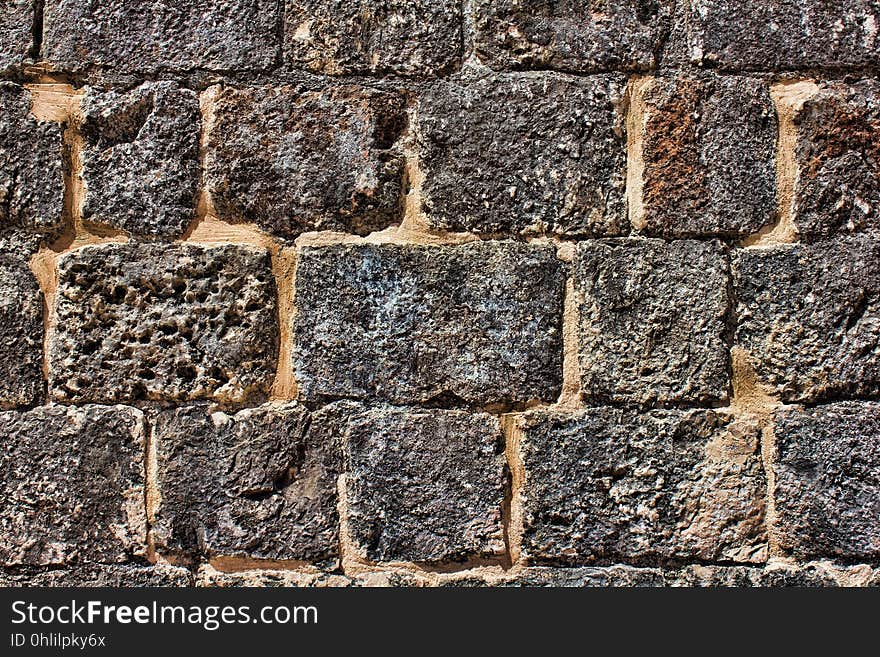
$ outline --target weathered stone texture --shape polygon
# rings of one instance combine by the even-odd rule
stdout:
[[[517,243],[488,241],[453,246],[346,245],[302,248],[296,269],[293,361],[301,395],[310,401],[343,397],[382,398],[398,403],[418,403],[434,399],[463,400],[471,403],[524,402],[533,399],[556,400],[561,388],[562,348],[561,322],[565,272],[552,247]]]
[[[129,243],[88,246],[58,258],[59,283],[55,304],[57,323],[51,339],[50,391],[56,400],[106,402],[149,399],[181,401],[204,398],[236,402],[267,393],[274,373],[277,345],[276,289],[268,253],[256,247],[231,245],[211,247],[183,244],[170,245]]]
[[[726,248],[719,242],[678,241],[669,243],[658,240],[608,240],[582,243],[578,248],[574,282],[580,311],[579,338],[579,359],[583,394],[590,402],[627,402],[645,404],[716,402],[725,400],[729,393],[727,322],[730,305]]]
[[[774,490],[777,540],[780,546],[798,558],[829,557],[876,559],[880,556],[880,402],[841,402],[802,410],[794,408],[777,411],[775,418],[776,458],[774,464],[776,482]]]
[[[310,425],[310,415],[302,406],[291,404],[282,406],[266,405],[229,415],[199,405],[163,412],[156,420],[153,438],[157,456],[157,484],[160,503],[151,513],[152,535],[159,551],[193,556],[202,555],[330,562],[338,553],[337,481],[341,458],[340,438],[317,424]]]
[[[208,565],[199,568],[195,584],[200,587],[233,588],[239,587],[258,588],[306,588],[345,587],[352,586],[352,579],[344,575],[324,572],[303,572],[292,570],[250,570],[235,572],[221,572]]]
[[[816,94],[805,102],[794,118],[797,127],[796,160],[798,171],[794,202],[795,222],[802,239],[811,240],[842,232],[853,232],[865,229],[880,229],[880,84],[874,81],[864,81],[851,85],[825,82]]]
[[[34,10],[34,0],[4,0],[0,6],[0,73],[21,65],[30,53],[33,40]]]
[[[28,265],[31,249],[21,240],[8,233],[0,237],[0,408],[10,408],[34,403],[43,396],[42,351],[43,325],[43,297],[36,280]]]
[[[541,587],[600,587],[609,588],[653,587],[665,585],[663,574],[659,569],[649,568],[637,568],[621,565],[606,567],[583,567],[577,568],[539,567],[528,567],[516,574],[498,576],[474,574],[441,575],[439,586],[448,587],[481,587],[485,586],[534,588]]]
[[[8,411],[0,413],[0,486],[0,565],[43,565],[79,562],[123,562],[133,554],[142,554],[146,547],[146,523],[144,505],[144,423],[140,411],[122,406],[87,406],[79,408],[48,406],[25,412]]]
[[[249,221],[282,238],[293,238],[307,230],[336,230],[365,234],[400,221],[403,156],[398,141],[406,125],[405,103],[399,94],[352,86],[342,86],[319,91],[310,91],[294,87],[237,89],[227,88],[218,92],[213,109],[216,120],[210,128],[208,140],[207,180],[217,211],[225,219]]]
[[[517,68],[553,69],[578,72],[593,72],[611,70],[645,70],[656,64],[657,52],[668,29],[672,3],[667,0],[610,0],[585,2],[568,0],[545,1],[537,0],[475,0],[474,7],[476,22],[476,50],[480,58],[494,69]]]
[[[348,402],[341,402],[329,411],[345,422],[347,527],[355,548],[372,561],[402,561],[433,562],[474,557],[499,555],[504,549],[501,511],[504,495],[503,439],[498,419],[485,413],[428,409],[382,407],[370,408]]]
[[[867,233],[812,244],[741,250],[734,257],[735,293],[738,301],[736,343],[750,353],[750,361],[762,382],[771,386],[787,402],[806,402],[850,396],[873,395],[880,391],[880,239]]]
[[[525,475],[523,498],[524,520],[523,553],[535,563],[554,562],[574,565],[600,559],[688,558],[758,563],[766,558],[764,519],[765,478],[759,455],[759,430],[757,424],[714,411],[656,411],[643,415],[617,408],[603,407],[572,413],[530,412],[524,416],[520,445]]]
[[[62,221],[63,191],[61,125],[38,121],[30,114],[31,96],[24,88],[12,83],[0,82],[0,230],[12,226],[49,232],[59,229]]]
[[[633,222],[643,233],[671,238],[701,236],[741,237],[752,234],[775,220],[777,210],[775,156],[778,120],[765,82],[739,77],[718,76],[701,78],[659,77],[647,83],[644,93],[643,124],[637,127],[641,132],[643,168],[641,205]]]
[[[17,569],[4,572],[0,571],[0,586],[7,587],[115,587],[131,588],[150,587],[192,587],[193,579],[189,571],[183,568],[160,564],[151,566],[129,565],[102,565],[94,564],[79,566],[71,569],[55,570]]]
[[[82,211],[84,220],[108,225],[135,235],[151,237],[173,237],[181,234],[194,218],[199,180],[199,103],[196,93],[168,82],[144,84],[129,92],[101,92],[91,88],[83,99],[81,132],[83,136],[82,171],[85,193]]]
[[[719,566],[696,565],[686,567],[677,572],[666,574],[667,585],[679,587],[758,587],[795,588],[836,587],[839,583],[830,574],[814,566],[796,567],[770,567],[760,568],[744,566]]]
[[[455,0],[392,0],[380,3],[354,3],[343,0],[285,0],[285,62],[289,65],[332,75],[390,73],[405,75],[426,75],[446,72],[459,65],[462,49],[462,3]]]
[[[197,0],[186,2],[174,0],[145,0],[137,3],[115,2],[93,2],[89,0],[46,0],[44,14],[43,57],[62,69],[77,71],[95,67],[106,67],[120,73],[174,71],[205,69],[218,71],[265,70],[276,64],[280,54],[280,42],[278,33],[280,3],[276,0]]]
[[[875,0],[763,0],[759,2],[744,2],[740,0],[695,0],[691,3],[690,24],[690,48],[692,60],[703,65],[733,70],[775,70],[874,65],[880,63],[880,40],[877,29],[880,24],[880,4]]]
[[[625,231],[625,140],[619,108],[624,91],[623,78],[609,76],[581,79],[545,74],[491,76],[474,82],[439,82],[427,90],[420,99],[417,133],[421,168],[425,178],[422,187],[424,209],[431,227],[448,230],[465,230],[483,233],[503,232],[558,233],[569,235],[615,235]]]

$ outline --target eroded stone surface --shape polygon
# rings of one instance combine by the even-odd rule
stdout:
[[[875,65],[880,61],[880,38],[876,29],[880,23],[880,4],[875,0],[763,0],[759,2],[743,2],[739,0],[693,0],[689,19],[691,60],[707,66],[716,66],[733,70],[782,70],[812,68]]]
[[[669,243],[653,240],[614,240],[587,242],[578,245],[575,282],[580,310],[579,339],[579,358],[583,395],[592,402],[629,402],[642,403],[715,402],[727,399],[729,386],[727,336],[727,321],[730,308],[727,255],[724,247],[720,242],[677,241]]]
[[[288,570],[249,570],[237,572],[222,572],[208,565],[200,567],[197,574],[196,585],[202,587],[233,588],[239,587],[258,588],[304,588],[347,587],[352,586],[352,579],[344,575],[322,572],[315,572]]]
[[[789,587],[835,587],[839,584],[830,573],[811,565],[803,567],[791,566],[770,566],[763,568],[743,566],[719,566],[695,565],[686,567],[677,572],[667,574],[667,581],[670,586],[685,587],[772,587],[776,588]]]
[[[215,121],[210,129],[208,141],[207,180],[218,213],[225,219],[248,221],[281,238],[293,238],[307,230],[335,230],[365,234],[400,221],[403,157],[398,141],[406,124],[404,100],[398,94],[351,86],[340,86],[321,91],[309,91],[295,87],[238,89],[227,88],[218,92],[214,104]]]
[[[560,392],[562,359],[561,324],[564,281],[564,270],[551,247],[517,243],[488,241],[455,246],[346,245],[302,248],[296,269],[293,363],[301,395],[309,401],[342,397],[382,398],[399,403],[416,403],[433,399],[462,400],[474,403],[523,402],[532,399],[555,400]]]
[[[395,73],[405,75],[443,74],[459,64],[462,46],[462,4],[454,0],[392,0],[381,3],[352,3],[345,0],[287,0],[285,6],[285,61],[289,65],[332,75],[366,73]]]
[[[319,563],[330,562],[338,553],[337,479],[341,460],[340,437],[311,419],[307,410],[297,404],[266,405],[229,415],[199,405],[163,412],[156,420],[153,438],[157,456],[158,506],[151,514],[152,535],[159,551],[198,555],[307,561]]]
[[[647,83],[644,93],[644,116],[641,126],[643,170],[641,208],[636,212],[635,227],[647,234],[671,238],[699,236],[743,237],[752,234],[774,221],[777,213],[775,155],[777,135],[776,115],[766,84],[762,81],[739,77],[718,76],[701,78],[659,77]]]
[[[50,232],[60,229],[62,220],[63,190],[61,126],[54,123],[37,121],[30,113],[31,101],[30,94],[22,87],[12,83],[0,82],[0,230],[11,226]]]
[[[82,174],[85,190],[82,212],[84,220],[108,225],[135,235],[154,237],[172,237],[180,235],[194,218],[199,177],[199,103],[196,93],[167,82],[144,84],[129,92],[89,90],[82,102],[83,119],[81,129],[84,140],[82,159]]]
[[[558,233],[569,235],[616,235],[625,230],[625,141],[619,107],[624,91],[623,78],[604,76],[582,79],[542,74],[492,76],[468,83],[444,82],[435,84],[422,95],[418,111],[418,136],[424,210],[432,227],[448,230],[465,230],[483,233],[505,232]]]
[[[234,245],[211,247],[186,244],[165,245],[128,243],[88,246],[58,258],[59,283],[55,303],[57,322],[50,344],[50,390],[57,401],[185,400],[207,398],[233,402],[267,394],[275,370],[277,323],[275,284],[267,251],[255,247]]]
[[[162,71],[205,69],[220,71],[263,70],[275,65],[281,51],[278,31],[280,4],[277,0],[198,0],[182,3],[175,0],[147,0],[136,3],[110,2],[93,2],[89,0],[47,0],[44,12],[43,57],[64,70],[80,70],[105,66],[119,72],[152,73]]]
[[[824,83],[817,94],[808,99],[793,118],[797,127],[796,160],[798,171],[794,202],[795,221],[802,240],[820,239],[836,233],[860,231],[866,229],[880,229],[880,84],[874,81],[864,81],[854,84]]]
[[[95,564],[60,570],[38,570],[31,568],[10,570],[6,572],[0,571],[0,586],[9,587],[25,586],[30,587],[112,587],[116,588],[167,587],[192,587],[193,579],[189,571],[183,568],[160,564],[151,566],[129,565],[99,565]]]
[[[476,49],[480,58],[494,69],[517,68],[553,69],[580,72],[591,72],[611,70],[644,70],[656,64],[657,52],[668,29],[672,3],[667,0],[605,0],[585,2],[566,0],[549,2],[537,0],[475,0],[474,7],[476,22]]]
[[[21,65],[29,54],[32,47],[34,16],[34,5],[33,0],[6,0],[0,10],[0,73]]]
[[[4,446],[0,454],[0,496],[4,501],[0,511],[0,564],[32,566],[81,562],[122,562],[146,550],[146,522],[144,504],[144,463],[145,431],[142,413],[134,409],[121,406],[90,406],[78,407],[47,406],[24,412],[9,411],[0,413],[0,442]]]
[[[776,479],[774,492],[777,536],[780,547],[791,552],[798,558],[817,556],[874,559],[880,556],[880,402],[841,402],[803,410],[792,408],[778,411],[775,416],[775,432],[777,455],[774,464]]]
[[[769,385],[788,402],[806,402],[850,396],[871,395],[880,392],[880,240],[874,235],[858,234],[812,244],[741,250],[736,255],[733,262],[738,323],[735,342],[750,353],[750,361],[762,382]]]
[[[756,421],[736,420],[724,413],[709,411],[656,411],[644,414],[618,408],[602,407],[573,413],[531,412],[523,416],[521,451],[525,474],[523,498],[524,520],[523,552],[533,563],[554,562],[574,565],[600,559],[690,558],[758,563],[766,558],[764,515],[766,484],[759,453],[759,430]]]
[[[42,351],[43,327],[43,296],[28,263],[34,247],[26,240],[8,232],[0,238],[0,409],[31,404],[43,396]]]
[[[503,587],[601,587],[608,588],[655,587],[664,585],[663,573],[659,569],[649,568],[635,568],[628,566],[617,565],[608,567],[559,568],[553,567],[527,567],[518,573],[509,575],[500,575],[458,574],[450,576],[442,576],[438,585],[446,587],[482,587],[486,586]]]
[[[504,550],[501,510],[504,494],[503,438],[497,418],[487,414],[433,409],[382,407],[370,408],[348,402],[341,402],[327,409],[326,413],[344,425],[340,432],[346,439],[346,498],[348,531],[355,548],[370,560],[431,562],[498,555]]]

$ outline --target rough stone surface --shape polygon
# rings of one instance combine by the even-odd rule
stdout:
[[[43,297],[36,280],[28,265],[31,250],[13,235],[7,233],[0,237],[0,409],[32,404],[43,396],[42,349],[43,327]]]
[[[541,587],[602,587],[609,588],[654,587],[664,585],[664,577],[660,570],[652,568],[634,568],[629,566],[617,565],[608,567],[558,568],[552,567],[527,567],[515,575],[491,576],[483,576],[471,574],[447,576],[442,576],[439,585],[446,587],[481,587],[485,586],[534,588]]]
[[[474,0],[476,22],[476,50],[479,57],[493,69],[516,68],[553,69],[578,72],[591,72],[611,70],[645,70],[656,64],[657,52],[668,29],[672,3],[667,0],[594,0],[587,2],[576,0]]]
[[[346,445],[346,495],[348,531],[355,548],[369,560],[430,562],[498,555],[504,550],[501,511],[504,495],[503,439],[498,419],[488,414],[432,409],[382,407],[370,408],[348,402],[341,402],[327,411],[343,422]]]
[[[727,325],[730,303],[728,288],[728,265],[725,247],[718,242],[678,241],[669,243],[653,240],[612,240],[581,243],[578,248],[575,272],[575,284],[580,310],[579,339],[579,358],[583,395],[592,402],[628,402],[646,404],[713,402],[725,401],[729,392]]]
[[[775,416],[775,432],[777,455],[774,465],[776,480],[774,492],[779,546],[799,557],[834,557],[876,559],[880,556],[880,402],[842,402],[803,410],[792,408],[778,411]]]
[[[761,381],[769,386],[787,402],[807,402],[851,396],[872,395],[880,391],[880,239],[870,234],[859,234],[808,245],[797,245],[738,251],[733,264],[738,323],[735,342],[749,352],[751,363]]]
[[[650,82],[644,94],[644,121],[642,127],[642,158],[644,163],[641,211],[636,227],[647,234],[671,238],[699,236],[740,237],[750,235],[774,221],[777,213],[775,156],[777,135],[776,115],[766,83],[742,77],[720,76],[703,78],[659,77]]]
[[[29,54],[32,47],[33,37],[34,11],[33,0],[4,0],[0,6],[0,73],[16,67],[20,66]]]
[[[667,585],[681,587],[772,587],[779,588],[798,587],[834,587],[839,585],[836,579],[827,572],[814,566],[798,567],[771,567],[759,568],[744,566],[717,566],[696,565],[686,567],[675,573],[667,574]]]
[[[417,132],[421,169],[425,177],[422,187],[424,209],[431,227],[485,233],[501,232],[558,233],[569,235],[614,235],[623,232],[626,224],[625,183],[625,141],[619,109],[624,90],[623,79],[612,75],[581,79],[548,74],[492,76],[472,82],[439,82],[421,95]]]
[[[24,88],[12,83],[0,82],[0,230],[13,226],[48,232],[60,229],[62,219],[63,189],[61,128],[58,124],[38,121],[30,114],[31,97]]]
[[[339,86],[320,91],[310,91],[294,87],[236,89],[228,88],[218,92],[214,106],[215,119],[208,136],[207,179],[217,211],[225,219],[250,221],[281,238],[293,238],[307,230],[336,230],[365,234],[397,222],[401,217],[402,151],[397,143],[406,125],[405,105],[401,95],[354,86]]]
[[[743,2],[739,0],[695,0],[691,3],[690,24],[690,48],[692,60],[703,65],[735,70],[781,70],[876,65],[880,62],[880,38],[876,27],[880,24],[880,4],[875,0],[763,0],[759,2]]]
[[[392,0],[380,3],[354,3],[343,0],[287,0],[285,6],[285,61],[289,65],[332,75],[390,73],[405,75],[426,75],[446,72],[459,65],[462,49],[462,4],[454,0]]]
[[[84,141],[82,157],[82,175],[86,190],[82,212],[84,220],[108,225],[135,235],[154,237],[172,237],[180,235],[194,219],[199,178],[199,103],[197,93],[168,82],[144,84],[129,92],[102,92],[90,89],[82,101],[83,119],[81,129]]]
[[[851,85],[824,83],[816,95],[806,101],[795,117],[797,128],[796,159],[798,174],[794,202],[795,222],[803,240],[820,239],[839,232],[853,232],[865,229],[880,229],[880,84],[874,81],[864,81]]]
[[[316,422],[310,425],[310,414],[301,405],[266,405],[229,415],[199,405],[162,412],[156,420],[153,438],[157,456],[157,483],[160,502],[151,515],[152,534],[159,551],[197,555],[328,562],[338,555],[337,479],[341,460],[340,438]]]
[[[249,570],[238,572],[225,572],[219,571],[208,565],[199,569],[196,580],[196,585],[200,587],[233,588],[241,587],[256,588],[302,588],[347,587],[352,586],[352,579],[344,575],[321,572],[303,572],[292,570]]]
[[[461,400],[480,404],[557,399],[561,388],[562,348],[561,322],[565,271],[551,247],[517,243],[487,241],[453,246],[347,245],[302,248],[296,269],[293,364],[302,397],[309,400],[377,397],[400,403]]]
[[[120,406],[96,406],[74,407],[48,406],[25,412],[8,411],[0,413],[0,500],[0,566],[21,565],[32,566],[81,562],[123,562],[132,555],[142,554],[146,547],[146,522],[144,508],[144,424],[142,414],[137,410]]]
[[[129,588],[152,587],[188,587],[193,585],[193,578],[189,571],[182,568],[165,565],[144,566],[136,565],[85,565],[74,568],[61,570],[38,570],[31,568],[0,571],[0,587],[100,587]]]
[[[765,478],[760,458],[758,423],[711,411],[656,411],[641,415],[630,410],[602,407],[573,413],[531,412],[525,415],[521,431],[521,451],[525,475],[523,498],[524,522],[523,553],[535,563],[554,562],[575,565],[598,559],[688,558],[759,563],[767,557],[764,523]]]
[[[136,3],[114,2],[94,2],[90,0],[46,0],[44,13],[43,58],[64,69],[76,71],[98,67],[106,67],[124,73],[149,73],[198,69],[221,71],[264,70],[276,64],[280,54],[280,42],[278,32],[280,4],[277,0],[198,0],[182,3],[175,0],[145,0]]]
[[[235,402],[266,394],[275,371],[277,329],[276,293],[269,255],[261,248],[233,245],[211,247],[183,244],[170,245],[129,243],[88,246],[58,258],[59,283],[55,303],[57,322],[50,344],[50,389],[54,398],[61,401],[186,400],[204,398]]]

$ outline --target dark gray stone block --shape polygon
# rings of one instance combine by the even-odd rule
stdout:
[[[28,57],[33,46],[34,8],[34,0],[6,0],[0,12],[0,73],[20,66]]]

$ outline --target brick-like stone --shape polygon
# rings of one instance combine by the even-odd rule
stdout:
[[[224,219],[248,221],[281,238],[294,238],[302,232],[314,230],[336,230],[365,234],[400,221],[403,158],[399,140],[406,124],[405,103],[399,94],[352,86],[342,86],[314,92],[295,87],[228,89],[217,92],[213,110],[215,119],[208,136],[207,180],[217,211]]]
[[[617,588],[650,587],[665,586],[664,574],[657,568],[637,568],[621,565],[607,567],[591,567],[569,568],[547,567],[528,567],[516,574],[496,576],[468,574],[442,575],[438,586],[447,587],[523,587],[527,588],[550,587],[580,588],[587,587]]]
[[[460,63],[462,47],[462,3],[455,0],[392,0],[380,3],[353,3],[346,0],[285,0],[285,61],[288,65],[330,75],[391,73],[405,75],[431,75],[450,71]]]
[[[687,558],[747,562],[762,562],[766,557],[764,514],[766,483],[760,458],[759,429],[756,422],[736,419],[724,413],[711,411],[656,411],[641,415],[631,410],[603,407],[573,413],[529,412],[522,420],[520,446],[525,476],[523,495],[524,525],[523,552],[534,563],[555,562],[575,565],[601,559]]]
[[[33,43],[34,11],[34,0],[5,0],[0,8],[0,73],[21,65],[30,53]]]
[[[814,96],[806,100],[793,119],[797,127],[796,162],[798,170],[794,201],[794,219],[802,239],[809,241],[842,232],[853,232],[868,229],[880,229],[880,85],[875,81],[864,81],[851,85],[825,82]]]
[[[152,237],[174,237],[182,234],[195,216],[197,191],[199,184],[199,102],[196,93],[168,82],[144,84],[128,92],[89,90],[83,99],[81,132],[83,136],[82,173],[85,189],[82,211],[84,220],[108,225],[134,235]]]
[[[477,404],[557,399],[561,389],[562,351],[561,323],[565,272],[552,247],[518,243],[485,241],[456,246],[348,245],[302,248],[296,270],[293,362],[301,393],[306,400],[377,397],[404,404],[439,399],[458,399]]]
[[[124,562],[132,555],[144,554],[146,546],[146,523],[144,503],[144,461],[145,431],[142,413],[134,409],[120,406],[91,406],[79,407],[46,406],[25,412],[8,411],[0,413],[0,440],[4,447],[0,455],[0,497],[3,501],[0,517],[0,565],[43,565],[79,562]]]
[[[43,354],[42,349],[43,327],[43,297],[36,280],[28,265],[31,250],[25,240],[19,239],[13,234],[7,233],[0,237],[0,409],[32,404],[43,396]]]
[[[0,587],[95,587],[132,588],[155,587],[188,587],[193,585],[193,577],[187,569],[161,564],[151,566],[131,565],[104,565],[95,564],[79,566],[71,569],[55,570],[17,569],[6,572],[0,571]]]
[[[448,230],[466,230],[480,233],[515,232],[594,236],[622,234],[626,224],[625,181],[625,140],[619,108],[624,90],[622,77],[600,76],[591,79],[565,77],[554,74],[496,75],[472,82],[439,82],[421,96],[417,132],[421,167],[424,178],[422,189],[424,209],[431,227]]]
[[[643,164],[640,205],[634,211],[633,224],[646,234],[671,238],[702,236],[742,237],[752,234],[775,220],[777,212],[775,155],[777,134],[777,118],[767,85],[762,81],[739,77],[719,76],[715,77],[657,77],[644,84],[642,118],[639,126]]]
[[[49,387],[55,400],[108,402],[151,399],[180,401],[204,398],[235,402],[267,394],[274,374],[277,344],[276,288],[267,251],[256,247],[233,245],[210,247],[187,244],[166,245],[129,243],[88,246],[58,258],[59,283],[55,301],[57,322],[51,338]]]
[[[740,0],[695,0],[691,3],[689,44],[692,60],[703,65],[732,70],[782,70],[877,65],[880,61],[880,40],[877,29],[880,24],[880,4],[875,0],[763,0],[759,2],[744,2]]]
[[[716,402],[727,400],[729,389],[728,360],[728,316],[730,309],[728,264],[725,246],[718,242],[641,240],[586,241],[578,246],[575,283],[580,313],[579,334],[579,358],[583,395],[592,402],[625,402],[645,404]]]
[[[774,493],[778,545],[798,558],[829,557],[876,559],[880,556],[880,402],[841,402],[807,409],[788,408],[775,413],[776,458],[773,465],[776,475]]]
[[[12,83],[0,82],[0,230],[13,226],[47,232],[58,230],[62,223],[63,192],[64,186],[62,170],[62,130],[60,125],[36,120],[30,113],[31,101],[30,94],[22,87]]]
[[[349,402],[340,402],[326,410],[327,416],[342,425],[339,431],[346,439],[346,498],[348,531],[355,548],[371,561],[400,561],[433,562],[498,555],[504,550],[501,510],[504,498],[504,478],[503,441],[499,421],[491,415],[464,411],[391,407],[367,407]]]
[[[515,68],[552,69],[577,72],[592,72],[612,70],[644,70],[656,65],[657,52],[668,29],[672,3],[668,0],[651,1],[637,0],[609,0],[585,2],[530,0],[475,0],[476,29],[476,51],[481,59],[494,69]]]
[[[795,566],[770,566],[762,568],[743,566],[727,566],[693,565],[667,575],[667,582],[670,586],[681,587],[694,587],[731,588],[750,587],[799,588],[835,587],[839,584],[831,574],[815,566],[809,565],[803,567]]]
[[[195,556],[200,555],[317,562],[330,562],[338,554],[337,482],[342,454],[340,437],[311,419],[309,412],[297,404],[266,405],[229,415],[199,405],[162,412],[156,420],[153,439],[157,463],[158,508],[151,510],[152,536],[159,551]]]
[[[880,391],[880,239],[871,234],[857,234],[813,244],[784,246],[765,249],[748,249],[737,252],[733,262],[738,323],[735,343],[750,353],[750,361],[761,381],[769,386],[787,402],[807,402],[851,396],[874,395]]]
[[[305,588],[348,587],[352,585],[352,579],[344,575],[324,572],[304,572],[293,570],[249,570],[233,572],[227,572],[219,571],[209,565],[199,567],[195,584],[200,587],[233,588],[243,587],[252,588]]]
[[[136,3],[114,2],[93,2],[89,0],[46,0],[44,14],[43,57],[63,70],[79,71],[99,67],[122,73],[150,73],[204,69],[216,71],[264,70],[273,67],[279,59],[281,46],[279,37],[280,3],[276,0],[198,0],[182,3],[175,0],[145,0]]]

